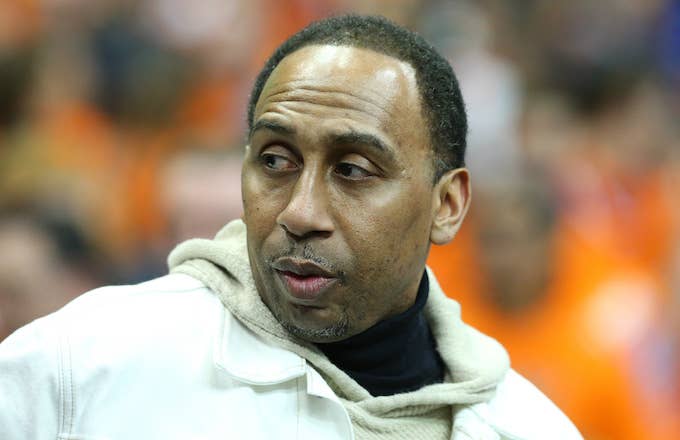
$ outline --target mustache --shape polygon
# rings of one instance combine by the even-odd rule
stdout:
[[[300,260],[305,260],[313,263],[331,273],[336,274],[341,281],[345,279],[346,272],[337,267],[332,261],[318,254],[313,248],[311,244],[307,243],[303,245],[289,244],[287,248],[267,258],[267,263],[270,265],[282,258],[292,258]]]

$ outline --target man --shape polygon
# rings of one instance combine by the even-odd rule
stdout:
[[[507,354],[499,344],[462,323],[457,303],[446,299],[425,264],[430,243],[446,243],[454,237],[466,213],[470,197],[469,174],[463,166],[466,122],[462,100],[451,67],[421,38],[381,18],[348,16],[317,22],[286,41],[267,62],[254,87],[248,113],[250,132],[242,173],[243,220],[230,223],[212,240],[192,240],[181,245],[169,256],[171,275],[136,286],[106,288],[88,293],[56,313],[17,331],[0,348],[0,432],[2,439],[175,439],[259,438],[322,439],[579,439],[579,433],[549,400],[509,368]]]

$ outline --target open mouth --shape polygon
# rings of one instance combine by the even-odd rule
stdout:
[[[338,281],[338,278],[333,272],[322,265],[310,260],[293,257],[281,257],[273,262],[272,267],[280,277],[289,293],[295,298],[304,302],[310,302],[315,300],[326,290],[333,284]]]
[[[320,275],[312,274],[307,275],[303,274],[299,274],[291,271],[282,271],[276,270],[283,280],[289,292],[296,298],[303,300],[313,300],[320,296],[321,293],[337,280],[336,278],[328,277]]]

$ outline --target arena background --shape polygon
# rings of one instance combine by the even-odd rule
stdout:
[[[458,75],[470,114],[469,165],[473,175],[473,207],[465,226],[453,244],[432,249],[430,263],[448,294],[462,303],[465,319],[503,342],[512,354],[513,366],[539,386],[574,420],[588,440],[680,439],[680,4],[678,0],[484,0],[480,1],[224,0],[1,0],[0,13],[0,340],[27,322],[56,309],[79,294],[100,285],[138,282],[165,273],[165,257],[174,244],[188,237],[213,235],[223,223],[240,215],[239,163],[244,144],[245,106],[252,80],[268,54],[286,37],[314,19],[348,11],[382,14],[426,36],[449,59]]]

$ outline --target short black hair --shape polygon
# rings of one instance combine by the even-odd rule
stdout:
[[[416,79],[421,98],[423,115],[429,126],[430,140],[433,148],[435,181],[439,179],[446,171],[464,166],[466,145],[467,123],[465,108],[457,79],[448,61],[444,58],[421,36],[398,25],[381,16],[364,16],[351,14],[329,18],[314,22],[289,38],[279,46],[267,61],[255,80],[248,106],[248,128],[252,131],[255,107],[265,84],[273,71],[286,56],[306,46],[319,45],[347,46],[368,49],[390,56],[410,64],[416,72]]]

